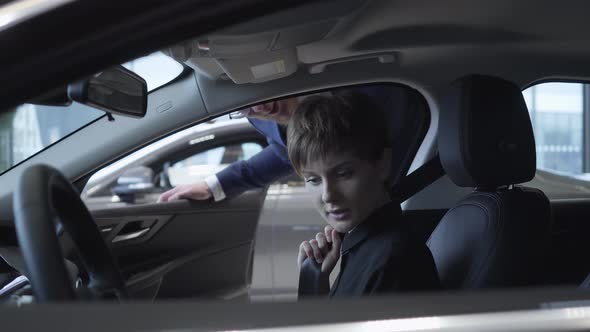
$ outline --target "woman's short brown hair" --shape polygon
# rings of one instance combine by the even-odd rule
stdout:
[[[376,161],[381,158],[384,150],[388,145],[384,113],[369,96],[360,92],[348,91],[329,96],[317,95],[306,98],[295,110],[289,122],[287,129],[287,139],[288,155],[298,175],[303,167],[311,160],[317,160],[329,153],[350,151],[360,158],[369,161]]]

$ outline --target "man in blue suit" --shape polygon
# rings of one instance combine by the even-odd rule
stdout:
[[[293,169],[287,155],[285,135],[285,127],[291,114],[298,104],[297,98],[289,98],[254,106],[244,112],[251,124],[262,134],[267,138],[268,146],[248,160],[235,162],[215,175],[207,177],[204,181],[200,181],[189,185],[180,185],[162,194],[157,201],[161,202],[182,199],[205,200],[212,197],[216,202],[229,197],[234,197],[250,189],[264,187],[293,172]]]
[[[181,199],[204,200],[212,198],[217,202],[228,197],[234,197],[248,190],[256,188],[262,188],[293,172],[287,153],[285,133],[287,124],[293,112],[299,103],[299,98],[295,97],[275,101],[254,106],[242,112],[254,127],[267,138],[268,146],[248,160],[235,162],[215,175],[207,177],[204,181],[200,181],[189,185],[180,185],[164,193],[159,197],[158,202],[163,202]],[[391,87],[385,85],[381,86],[358,87],[350,89],[364,93],[371,97],[386,111],[394,108],[400,98],[396,96]],[[398,92],[407,90],[397,88]],[[339,93],[338,89],[331,93]],[[393,112],[385,112],[390,115]],[[341,89],[345,91],[349,89]]]

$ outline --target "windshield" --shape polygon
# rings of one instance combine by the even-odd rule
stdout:
[[[139,58],[123,64],[123,66],[139,75],[146,80],[148,91],[151,91],[168,83],[177,77],[183,70],[183,66],[176,61],[160,52],[156,52],[147,56]]]
[[[21,105],[11,112],[0,114],[0,171],[3,172],[23,161],[104,114],[104,112],[79,104],[75,103],[67,107],[45,106],[29,104]]]
[[[0,113],[0,172],[3,173],[11,168],[100,117],[106,113],[78,103],[73,103],[69,106],[46,106],[30,104],[22,104],[10,112]],[[147,56],[125,63],[125,67],[133,71],[146,80],[149,92],[173,80],[182,72],[184,66],[160,52],[156,52]]]

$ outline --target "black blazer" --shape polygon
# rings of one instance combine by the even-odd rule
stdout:
[[[344,237],[341,249],[341,266],[339,275],[330,291],[330,297],[371,295],[397,291],[407,291],[432,290],[440,288],[440,284],[433,258],[425,243],[414,237],[407,226],[402,222],[399,204],[392,202],[378,209],[354,229]]]

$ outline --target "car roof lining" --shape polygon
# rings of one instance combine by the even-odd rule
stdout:
[[[590,28],[583,1],[569,1],[567,6],[560,3],[529,0],[518,1],[502,0],[487,3],[457,0],[440,2],[420,0],[416,1],[402,1],[372,0],[356,6],[351,6],[329,17],[337,20],[328,33],[319,32],[315,42],[300,37],[301,44],[296,44],[298,72],[305,72],[311,65],[327,61],[381,53],[396,53],[398,65],[408,70],[426,72],[419,77],[421,85],[445,84],[465,74],[475,73],[496,75],[513,81],[522,86],[536,80],[557,75],[567,77],[583,78],[590,76],[588,61],[590,49],[585,32]],[[298,26],[293,20],[292,10],[288,10],[265,16],[266,23],[257,29],[247,28],[248,24],[236,26],[227,33],[221,32],[216,36],[231,36],[234,48],[249,45],[253,33],[271,33]],[[218,78],[224,71],[215,58],[195,57],[194,61],[203,63],[204,73],[210,78]],[[250,59],[253,55],[242,55],[231,58],[236,68],[242,66],[246,71],[252,64]],[[257,56],[268,54],[272,49],[252,53]],[[313,14],[314,4],[303,7]],[[512,70],[517,65],[520,70]]]
[[[451,0],[442,2],[423,0],[403,0],[397,1],[381,0],[351,1],[347,9],[323,17],[327,19],[339,18],[337,24],[319,41],[303,44],[296,47],[298,64],[306,65],[336,59],[348,58],[369,53],[394,52],[399,54],[398,64],[409,71],[419,70],[415,79],[423,86],[447,83],[462,75],[475,73],[499,76],[513,81],[522,86],[534,81],[549,77],[588,78],[590,74],[588,63],[590,48],[585,36],[590,24],[586,17],[586,1],[568,1],[564,2],[525,0],[520,1],[502,0],[490,2],[478,2],[462,0]],[[234,27],[249,32],[293,26],[297,11],[301,10],[308,15],[316,14],[313,9],[316,3],[267,15],[266,24],[255,30],[247,30],[248,24]],[[167,39],[151,39],[152,50],[166,45],[156,45],[164,40],[172,41],[185,39],[189,31],[195,31],[196,17],[187,10],[175,12],[178,22],[188,22],[178,26],[175,34],[167,34]],[[441,40],[438,28],[459,35]],[[126,52],[127,56],[139,56],[139,46]],[[395,33],[385,44],[382,37],[386,32]],[[82,75],[81,66],[76,66],[76,70],[72,69],[72,75]],[[134,21],[128,19],[129,28],[133,27]],[[116,60],[114,55],[103,59]],[[126,41],[130,48],[133,38]],[[147,46],[142,46],[143,53],[147,52]],[[232,27],[220,31],[231,32]],[[107,60],[98,61],[104,65]],[[137,12],[138,17],[145,13]],[[90,72],[93,66],[87,66]]]

